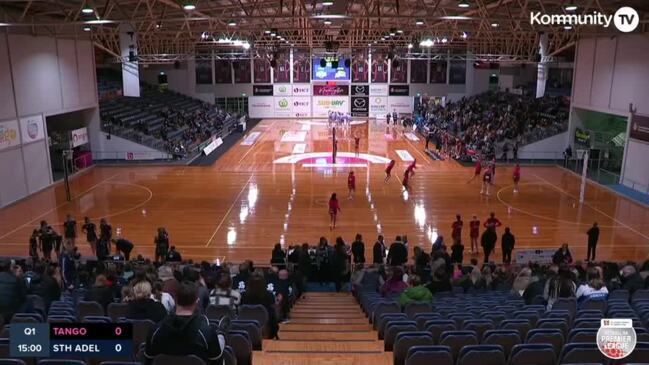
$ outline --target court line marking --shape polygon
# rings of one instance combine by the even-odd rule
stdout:
[[[496,194],[496,197],[500,203],[513,210],[529,216],[553,222],[573,225],[582,226],[589,226],[592,224],[586,223],[582,223],[553,218],[551,217],[539,215],[520,208],[518,208],[507,202],[503,200],[500,196],[501,192],[514,187],[514,183],[500,188]],[[547,183],[540,181],[542,182],[534,182],[522,183],[518,185],[521,186],[542,185]],[[600,225],[600,228],[625,228],[625,227],[618,225]]]
[[[37,221],[44,216],[68,204],[84,195],[97,187],[107,181],[122,173],[123,172],[118,172],[105,179],[91,186],[91,187],[71,198],[71,200],[57,205],[38,216],[32,219],[10,231],[0,236],[0,240],[17,231],[29,225],[33,224],[34,221]]]
[[[115,184],[131,186],[135,186],[143,189],[149,193],[149,197],[142,202],[132,207],[119,211],[105,215],[94,217],[90,217],[91,220],[95,220],[103,218],[108,218],[113,217],[127,213],[136,209],[148,203],[152,199],[154,194],[150,189],[145,186],[138,184],[133,183],[115,182],[109,182],[103,181],[98,184]],[[56,222],[54,223],[50,223],[51,226],[61,226],[64,224],[60,222]],[[22,229],[29,225],[29,222],[18,228],[15,231]],[[6,236],[1,236],[0,240],[5,237]],[[7,245],[6,243],[2,243],[3,245]],[[38,218],[34,219],[38,221]]]
[[[624,227],[634,232],[640,236],[645,238],[645,239],[649,240],[649,236],[646,235],[638,231],[632,227],[628,225],[609,215],[598,208],[593,206],[585,200],[583,203],[584,205],[605,216],[609,218]],[[531,174],[535,176],[549,185],[568,196],[578,201],[579,199],[574,196],[561,188],[557,186],[545,179],[533,173]]]
[[[204,247],[208,247],[216,234],[220,229],[227,217],[228,217],[234,206],[239,200],[244,191],[249,185],[251,180],[254,175],[254,173],[250,175],[250,176],[236,197],[223,217],[219,224],[214,231],[212,235],[205,245]]]
[[[255,142],[241,158],[238,163],[241,164],[241,163],[247,156],[252,150],[256,148],[261,140],[264,136],[264,131],[260,131],[260,135]],[[273,129],[271,128],[275,125],[276,121],[273,121],[268,128],[269,129]],[[257,127],[256,125],[250,132],[253,132]]]

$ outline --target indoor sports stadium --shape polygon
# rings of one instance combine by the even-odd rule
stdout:
[[[649,365],[649,0],[1,0],[0,5],[0,365]]]

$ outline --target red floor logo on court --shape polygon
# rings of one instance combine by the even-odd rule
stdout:
[[[600,351],[609,358],[614,359],[621,359],[627,357],[635,348],[637,339],[632,319],[602,319],[600,328],[597,333],[597,344]]]

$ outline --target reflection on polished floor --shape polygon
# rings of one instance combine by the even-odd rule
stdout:
[[[29,234],[42,218],[52,224],[61,224],[69,212],[80,222],[88,215],[97,223],[100,217],[107,217],[114,229],[135,243],[135,252],[153,256],[153,238],[158,226],[166,227],[183,256],[196,259],[240,261],[248,258],[266,264],[273,245],[278,242],[288,245],[306,242],[315,244],[321,235],[332,241],[339,235],[350,243],[357,232],[363,234],[370,258],[372,245],[378,233],[384,233],[389,244],[396,235],[407,235],[410,245],[422,245],[427,251],[438,235],[450,236],[450,226],[456,214],[461,214],[466,224],[475,213],[482,221],[492,210],[517,237],[517,248],[553,248],[568,242],[576,259],[585,259],[586,230],[597,220],[601,228],[598,259],[645,260],[649,252],[649,209],[596,185],[588,184],[585,204],[578,204],[580,178],[557,167],[523,167],[520,193],[513,194],[510,167],[498,167],[491,197],[480,196],[479,179],[467,184],[474,168],[463,167],[453,161],[434,161],[423,153],[424,141],[398,127],[387,127],[383,121],[362,121],[346,128],[337,128],[338,157],[334,166],[330,156],[332,132],[324,121],[264,120],[211,167],[95,167],[71,180],[73,201],[66,203],[63,185],[56,185],[0,211],[0,254],[27,255]],[[328,226],[327,201],[332,192],[338,192],[341,204],[338,229],[330,231]],[[411,180],[412,189],[407,195],[402,192],[400,179],[411,157],[417,159],[416,175]],[[353,200],[347,200],[347,174],[351,169],[356,173],[357,192]],[[384,184],[385,160],[396,159],[392,180]],[[81,234],[77,241],[84,254],[90,253]],[[469,251],[468,231],[463,231],[465,253]],[[354,137],[360,138],[359,152],[354,149]]]

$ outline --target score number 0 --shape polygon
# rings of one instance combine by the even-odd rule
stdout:
[[[122,330],[121,327],[116,327],[115,329],[115,333],[118,337],[119,336],[122,334]],[[118,343],[118,344],[115,345],[115,351],[117,352],[121,352],[122,348],[122,345]]]

